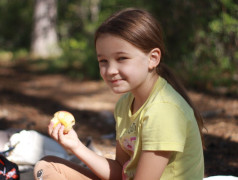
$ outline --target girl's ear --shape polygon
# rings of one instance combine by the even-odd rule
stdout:
[[[161,52],[159,48],[155,48],[151,50],[149,54],[149,70],[152,70],[157,67],[160,62],[161,56]]]

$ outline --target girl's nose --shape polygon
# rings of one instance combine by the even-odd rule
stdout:
[[[110,63],[108,66],[108,67],[107,71],[108,75],[113,75],[118,73],[118,68],[116,64],[114,63]]]

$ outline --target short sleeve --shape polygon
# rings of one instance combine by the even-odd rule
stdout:
[[[156,103],[147,108],[144,115],[142,122],[142,130],[141,134],[142,138],[142,150],[155,150],[174,151],[183,152],[187,134],[187,122],[188,122],[180,108],[175,105],[168,103]]]

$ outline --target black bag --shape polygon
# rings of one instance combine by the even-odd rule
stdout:
[[[20,175],[18,167],[16,164],[8,160],[2,155],[0,155],[0,180],[18,180],[20,179]]]

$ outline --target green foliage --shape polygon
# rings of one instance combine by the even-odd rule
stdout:
[[[165,38],[169,55],[164,60],[176,70],[178,69],[182,69],[182,71],[176,71],[189,86],[202,89],[206,89],[211,87],[215,88],[221,86],[233,86],[234,84],[238,85],[237,78],[238,70],[238,60],[237,56],[238,52],[238,4],[233,0],[205,1],[207,0],[196,1],[194,0],[188,1],[184,0],[176,1],[164,1],[156,2],[152,0],[147,0],[148,4],[146,8],[153,12],[153,13],[161,23],[164,30]]]
[[[83,36],[78,39],[74,39],[72,38],[61,42],[64,51],[63,55],[57,60],[62,62],[66,68],[71,70],[70,74],[74,76],[79,76],[82,78],[94,78],[98,79],[99,77],[98,65],[97,62],[94,48],[92,48],[92,42],[93,40],[88,38],[84,36]]]
[[[95,55],[93,36],[94,32],[99,25],[103,21],[114,12],[127,7],[137,7],[149,10],[160,22],[164,31],[165,42],[169,53],[164,60],[176,70],[178,69],[181,71],[176,71],[190,86],[202,88],[225,86],[233,87],[234,84],[238,84],[237,80],[238,72],[238,4],[236,0],[218,0],[212,1],[202,0],[198,1],[194,0],[175,0],[177,1],[165,0],[158,1],[152,0],[108,0],[98,1],[99,14],[94,15],[90,8],[93,2],[98,2],[91,0],[73,0],[69,1],[63,0],[58,2],[58,18],[57,25],[60,45],[63,50],[62,56],[49,62],[39,61],[33,63],[42,70],[55,73],[67,73],[74,77],[99,79],[98,66]],[[31,30],[32,26],[34,1],[26,0],[22,1],[12,0],[1,0],[0,5],[0,38],[1,50],[5,53],[0,53],[0,62],[2,57],[13,59],[21,59],[25,57],[30,48]],[[15,52],[11,53],[12,49]]]
[[[194,47],[195,53],[192,60],[195,66],[198,66],[198,74],[196,75],[201,82],[202,76],[207,77],[206,84],[204,85],[212,84],[212,86],[230,86],[233,84],[237,84],[237,80],[234,78],[237,73],[238,59],[236,55],[238,52],[237,46],[238,38],[238,5],[231,0],[222,0],[212,7],[217,7],[213,11],[217,12],[217,16],[213,16],[210,20],[195,32],[195,38],[196,36]],[[207,68],[206,74],[202,75],[203,67]]]
[[[33,16],[32,17],[33,11],[33,5],[34,1],[28,0],[21,1],[15,0],[1,0],[0,3],[0,35],[0,39],[1,49],[10,50],[14,50],[24,48],[28,48],[30,47],[30,43],[32,22]]]

